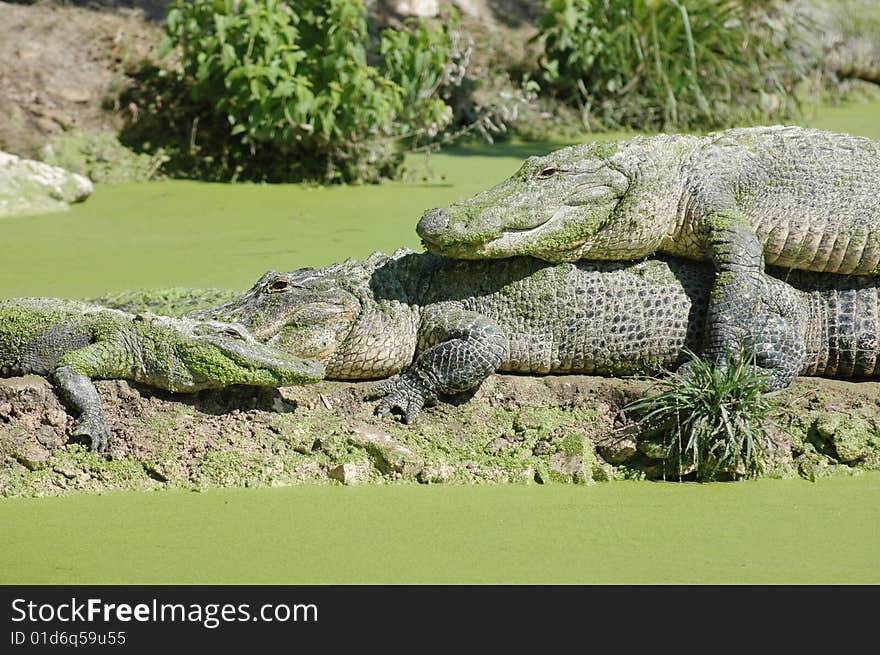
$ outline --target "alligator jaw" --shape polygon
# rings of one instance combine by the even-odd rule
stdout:
[[[241,366],[280,372],[284,374],[291,374],[302,379],[302,383],[317,382],[323,379],[325,374],[325,367],[323,363],[315,359],[299,358],[279,351],[276,357],[270,352],[265,353],[247,348],[247,343],[224,344],[225,352]],[[262,346],[261,350],[266,350],[266,346]]]

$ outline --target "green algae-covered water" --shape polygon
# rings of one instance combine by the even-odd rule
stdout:
[[[711,484],[620,482],[585,486],[459,486],[301,487],[188,492],[116,493],[0,502],[0,583],[431,583],[880,583],[880,473],[810,482],[796,480]]]
[[[0,499],[0,583],[339,583],[416,582],[587,583],[662,582],[797,583],[880,582],[880,477],[880,473],[810,482],[769,480],[731,484],[609,483],[583,487],[550,486],[444,487],[431,486],[319,487],[107,494],[35,499]],[[99,187],[92,198],[67,213],[0,221],[0,297],[35,295],[91,297],[118,290],[174,286],[246,288],[268,268],[288,270],[405,246],[419,247],[413,226],[424,209],[477,193],[512,173],[527,155],[547,152],[554,144],[505,145],[457,148],[431,158],[432,178],[422,180],[423,159],[413,158],[415,173],[409,181],[368,187],[309,188],[298,185],[216,185],[182,181]],[[880,105],[840,107],[821,112],[813,122],[816,126],[880,138]]]
[[[42,216],[2,220],[3,277],[0,281],[0,297],[12,295],[50,295],[92,297],[111,291],[175,286],[244,289],[268,269],[284,270],[323,265],[349,257],[363,257],[376,250],[392,251],[401,246],[420,248],[414,225],[425,209],[477,193],[515,171],[525,156],[550,150],[551,144],[522,146],[502,145],[493,150],[460,148],[453,154],[434,155],[430,161],[435,176],[428,182],[418,180],[424,173],[425,157],[410,158],[417,181],[363,186],[311,187],[300,185],[214,184],[186,181],[100,186],[86,202],[72,207],[71,211]]]

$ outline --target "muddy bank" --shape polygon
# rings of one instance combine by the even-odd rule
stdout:
[[[85,445],[67,441],[72,421],[45,380],[35,377],[0,380],[0,494],[7,496],[51,495],[75,491],[98,492],[118,488],[145,489],[376,483],[585,483],[615,479],[678,479],[678,468],[633,433],[631,419],[620,409],[651,386],[647,381],[574,376],[535,377],[495,375],[473,397],[427,409],[414,426],[372,416],[373,403],[362,400],[373,383],[324,382],[314,386],[277,389],[238,388],[178,396],[118,381],[97,382],[113,434],[109,460],[91,454]],[[774,433],[777,448],[769,477],[812,477],[851,473],[880,466],[880,383],[801,379],[781,397]]]

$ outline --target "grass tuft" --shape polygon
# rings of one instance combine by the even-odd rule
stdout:
[[[660,442],[666,450],[666,462],[675,464],[678,478],[693,472],[698,480],[733,479],[757,476],[764,472],[773,446],[767,429],[771,423],[770,416],[776,406],[773,399],[774,393],[766,393],[765,376],[754,367],[752,358],[742,354],[722,367],[692,354],[689,370],[659,381],[662,391],[630,403],[625,409],[640,416],[637,425],[641,438]]]

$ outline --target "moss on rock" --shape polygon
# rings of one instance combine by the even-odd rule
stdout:
[[[876,454],[880,448],[880,437],[875,421],[858,416],[851,416],[836,412],[819,417],[815,423],[815,432],[818,437],[833,448],[834,453],[839,461],[847,464],[866,459]]]

